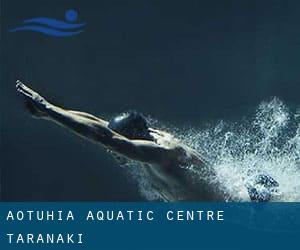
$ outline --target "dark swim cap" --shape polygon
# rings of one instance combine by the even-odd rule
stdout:
[[[134,139],[153,140],[152,136],[150,135],[149,130],[148,122],[144,115],[138,112],[134,111],[130,111],[128,112],[124,112],[110,120],[108,127],[112,130],[130,139]]]

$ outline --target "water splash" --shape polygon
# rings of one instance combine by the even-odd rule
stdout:
[[[239,201],[249,201],[249,197],[245,186],[255,178],[259,173],[267,173],[280,183],[279,194],[273,198],[277,201],[300,201],[300,111],[292,112],[283,102],[277,98],[273,98],[272,100],[263,102],[259,105],[254,114],[248,118],[243,119],[239,122],[231,122],[221,121],[215,124],[208,125],[206,129],[199,130],[197,129],[182,130],[178,129],[172,132],[186,144],[200,152],[206,160],[215,168],[220,185],[219,189],[227,195],[228,199]],[[154,187],[151,183],[151,178],[144,168],[139,167],[129,164],[131,173],[137,181],[141,192],[146,198],[152,200],[161,197],[160,190]],[[199,173],[191,168],[191,174],[195,179],[200,178]]]

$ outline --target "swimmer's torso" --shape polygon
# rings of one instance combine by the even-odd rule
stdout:
[[[153,184],[157,191],[161,194],[163,199],[170,201],[187,200],[185,201],[214,200],[221,200],[225,198],[220,196],[222,195],[215,193],[217,192],[211,191],[216,187],[211,187],[206,179],[201,177],[196,173],[189,167],[177,166],[176,165],[165,167],[166,166],[150,165],[145,167]]]
[[[215,192],[216,188],[211,186],[207,177],[201,176],[201,172],[205,166],[199,166],[195,165],[191,166],[191,161],[193,150],[179,143],[181,142],[171,135],[165,132],[154,130],[156,131],[151,133],[156,143],[162,146],[175,149],[171,151],[176,155],[169,157],[175,160],[167,162],[163,165],[150,165],[146,167],[152,182],[156,185],[159,190],[166,199],[171,200],[220,200],[225,198],[217,192]]]

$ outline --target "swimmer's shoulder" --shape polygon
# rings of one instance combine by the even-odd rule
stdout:
[[[183,144],[179,143],[180,144],[174,144],[170,149],[171,156],[179,165],[184,166],[193,165],[197,165],[202,166],[206,164],[203,158],[197,151]]]

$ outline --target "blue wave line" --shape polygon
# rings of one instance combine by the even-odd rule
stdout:
[[[53,36],[59,37],[63,37],[76,35],[82,32],[83,32],[83,30],[75,31],[68,31],[70,32],[56,30],[41,26],[37,26],[33,25],[31,26],[21,26],[10,30],[10,32],[20,31],[25,30],[34,31],[46,34]]]
[[[41,18],[36,18],[24,20],[23,23],[31,23],[42,24],[52,27],[50,28],[64,29],[68,29],[79,28],[85,25],[85,23],[73,24],[58,20],[50,18],[39,17]]]

